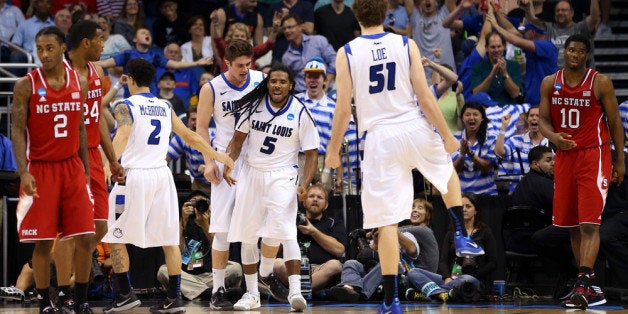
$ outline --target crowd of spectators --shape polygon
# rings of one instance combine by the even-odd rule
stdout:
[[[439,252],[429,221],[432,204],[418,200],[408,227],[399,229],[403,274],[408,277],[409,288],[423,293],[423,297],[446,301],[455,285],[469,283],[484,294],[492,293],[492,274],[497,268],[495,239],[490,228],[479,220],[480,206],[475,194],[493,195],[514,193],[514,203],[551,211],[551,190],[539,186],[552,186],[553,152],[548,141],[539,132],[540,85],[543,78],[563,66],[563,43],[572,34],[584,34],[593,41],[596,31],[608,34],[608,15],[600,13],[600,6],[608,7],[609,1],[586,1],[588,8],[565,1],[497,1],[447,0],[388,0],[389,7],[385,22],[386,30],[413,38],[419,46],[426,75],[450,128],[461,142],[460,149],[451,156],[462,186],[465,224],[468,234],[485,249],[485,254],[470,261],[455,256],[451,232],[446,235]],[[210,79],[226,70],[225,49],[231,40],[242,39],[254,44],[253,68],[263,69],[274,61],[289,66],[296,79],[295,91],[313,114],[321,140],[319,165],[321,169],[333,117],[336,50],[359,35],[359,26],[350,8],[350,0],[216,1],[193,1],[161,0],[23,1],[0,0],[0,37],[22,49],[1,45],[1,62],[38,62],[34,35],[43,27],[55,25],[65,33],[76,20],[92,19],[102,28],[105,42],[100,65],[107,70],[108,84],[120,90],[116,98],[129,97],[116,83],[125,71],[126,62],[135,58],[148,59],[157,69],[157,77],[151,89],[159,98],[167,99],[194,131],[199,89]],[[355,301],[375,296],[381,276],[376,261],[368,259],[377,248],[377,230],[369,231],[367,240],[371,242],[360,255],[343,263],[347,234],[343,223],[326,214],[331,186],[313,185],[304,204],[306,220],[299,228],[299,240],[311,243],[312,287],[315,296],[323,298],[326,288],[336,300]],[[185,262],[181,285],[183,296],[189,299],[211,296],[211,235],[207,233],[211,211],[199,212],[195,202],[207,199],[211,191],[203,173],[202,156],[175,136],[171,139],[168,161],[184,157],[194,190],[181,209],[181,250],[185,254],[194,238],[202,258]],[[605,213],[601,229],[602,251],[614,269],[625,269],[627,248],[620,225],[626,222],[626,184],[624,180],[624,185],[609,192],[609,211]],[[359,156],[362,144],[353,119],[345,136],[347,157],[334,182],[335,192],[347,191],[346,186],[359,186]],[[572,273],[567,234],[556,227],[549,226],[534,234],[531,244],[535,251],[550,257],[567,257],[566,268]],[[227,278],[229,288],[238,287],[243,275],[239,264],[229,261]],[[16,298],[16,288],[21,291],[28,288],[20,282],[17,287],[0,290],[0,297]],[[284,266],[278,259],[274,271],[280,283],[288,284]],[[628,102],[619,106],[625,130],[628,126]],[[549,249],[546,241],[549,237],[565,248],[565,252]],[[627,272],[617,271],[619,281],[628,285]],[[451,272],[456,264],[463,266],[463,276]],[[168,282],[163,268],[157,276],[160,282]],[[15,75],[22,76],[26,70],[11,69]],[[406,297],[414,301],[418,298],[407,292]],[[588,10],[586,17],[575,13]],[[590,66],[595,64],[591,53]]]

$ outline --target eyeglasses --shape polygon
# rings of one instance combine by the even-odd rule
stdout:
[[[393,26],[395,23],[395,17],[393,13],[389,13],[387,17],[388,19],[388,24],[389,26]]]

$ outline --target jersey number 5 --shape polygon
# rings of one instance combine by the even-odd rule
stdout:
[[[259,151],[265,154],[272,154],[275,149],[275,143],[276,143],[278,139],[274,137],[267,136],[264,140],[263,145],[263,147]]]
[[[379,93],[383,91],[385,86],[387,90],[396,90],[395,83],[396,64],[394,62],[390,62],[385,64],[385,72],[384,69],[384,64],[380,64],[374,65],[369,68],[369,80],[376,85],[369,85],[369,93],[372,94]]]

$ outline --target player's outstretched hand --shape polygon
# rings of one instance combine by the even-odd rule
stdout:
[[[216,157],[214,159],[219,162],[224,164],[226,166],[224,167],[234,168],[234,162],[233,160],[228,154],[224,153],[217,153]]]
[[[38,192],[37,194],[36,182],[35,178],[28,172],[24,172],[20,177],[22,189],[26,195],[35,197],[39,197]]]
[[[307,198],[307,192],[305,187],[301,186],[300,185],[297,189],[297,193],[298,195],[299,201],[304,202]]]
[[[231,186],[237,183],[237,182],[231,175],[233,168],[231,167],[225,166],[223,174],[223,177],[227,183],[227,184]]]
[[[575,141],[568,139],[572,137],[571,135],[561,132],[557,133],[557,137],[555,143],[558,148],[562,150],[569,150],[575,147],[576,147],[576,145]]]
[[[210,160],[212,161],[207,162],[204,168],[204,177],[210,182],[214,184],[219,184],[222,179],[219,169],[214,160]]]
[[[621,183],[622,183],[625,175],[625,163],[621,161],[616,161],[613,165],[612,169],[611,180],[612,183],[616,183],[618,187]]]
[[[338,168],[341,164],[340,162],[340,158],[339,154],[335,154],[328,152],[327,153],[325,160],[325,168],[334,169]]]
[[[450,154],[456,151],[460,148],[460,143],[453,135],[449,137],[444,139],[444,143],[446,152]]]
[[[116,182],[121,183],[125,181],[125,176],[124,169],[117,161],[109,164],[109,168],[111,172],[111,175],[112,181]]]

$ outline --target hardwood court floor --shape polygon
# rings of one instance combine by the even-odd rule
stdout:
[[[479,314],[486,314],[495,313],[506,314],[515,313],[519,314],[542,313],[563,313],[572,312],[584,314],[588,313],[593,314],[610,313],[608,314],[623,313],[628,314],[628,310],[621,305],[607,304],[589,309],[585,311],[570,309],[566,310],[555,304],[543,304],[543,303],[520,305],[511,302],[499,304],[455,304],[403,303],[403,313],[460,314],[464,313]],[[309,304],[304,313],[329,314],[357,314],[376,313],[378,305],[373,303],[361,304],[342,304],[319,302]],[[34,314],[39,312],[36,304],[26,305],[12,302],[4,303],[0,302],[0,313],[21,314]],[[264,314],[269,313],[276,314],[283,313],[287,314],[291,312],[288,305],[278,304],[263,304],[261,308],[252,311],[236,312],[251,314]],[[209,310],[209,302],[194,302],[186,303],[187,314],[212,313],[229,313]],[[149,306],[158,303],[155,301],[146,301],[142,306],[122,313],[149,313]],[[102,313],[103,302],[92,302],[94,313]]]

